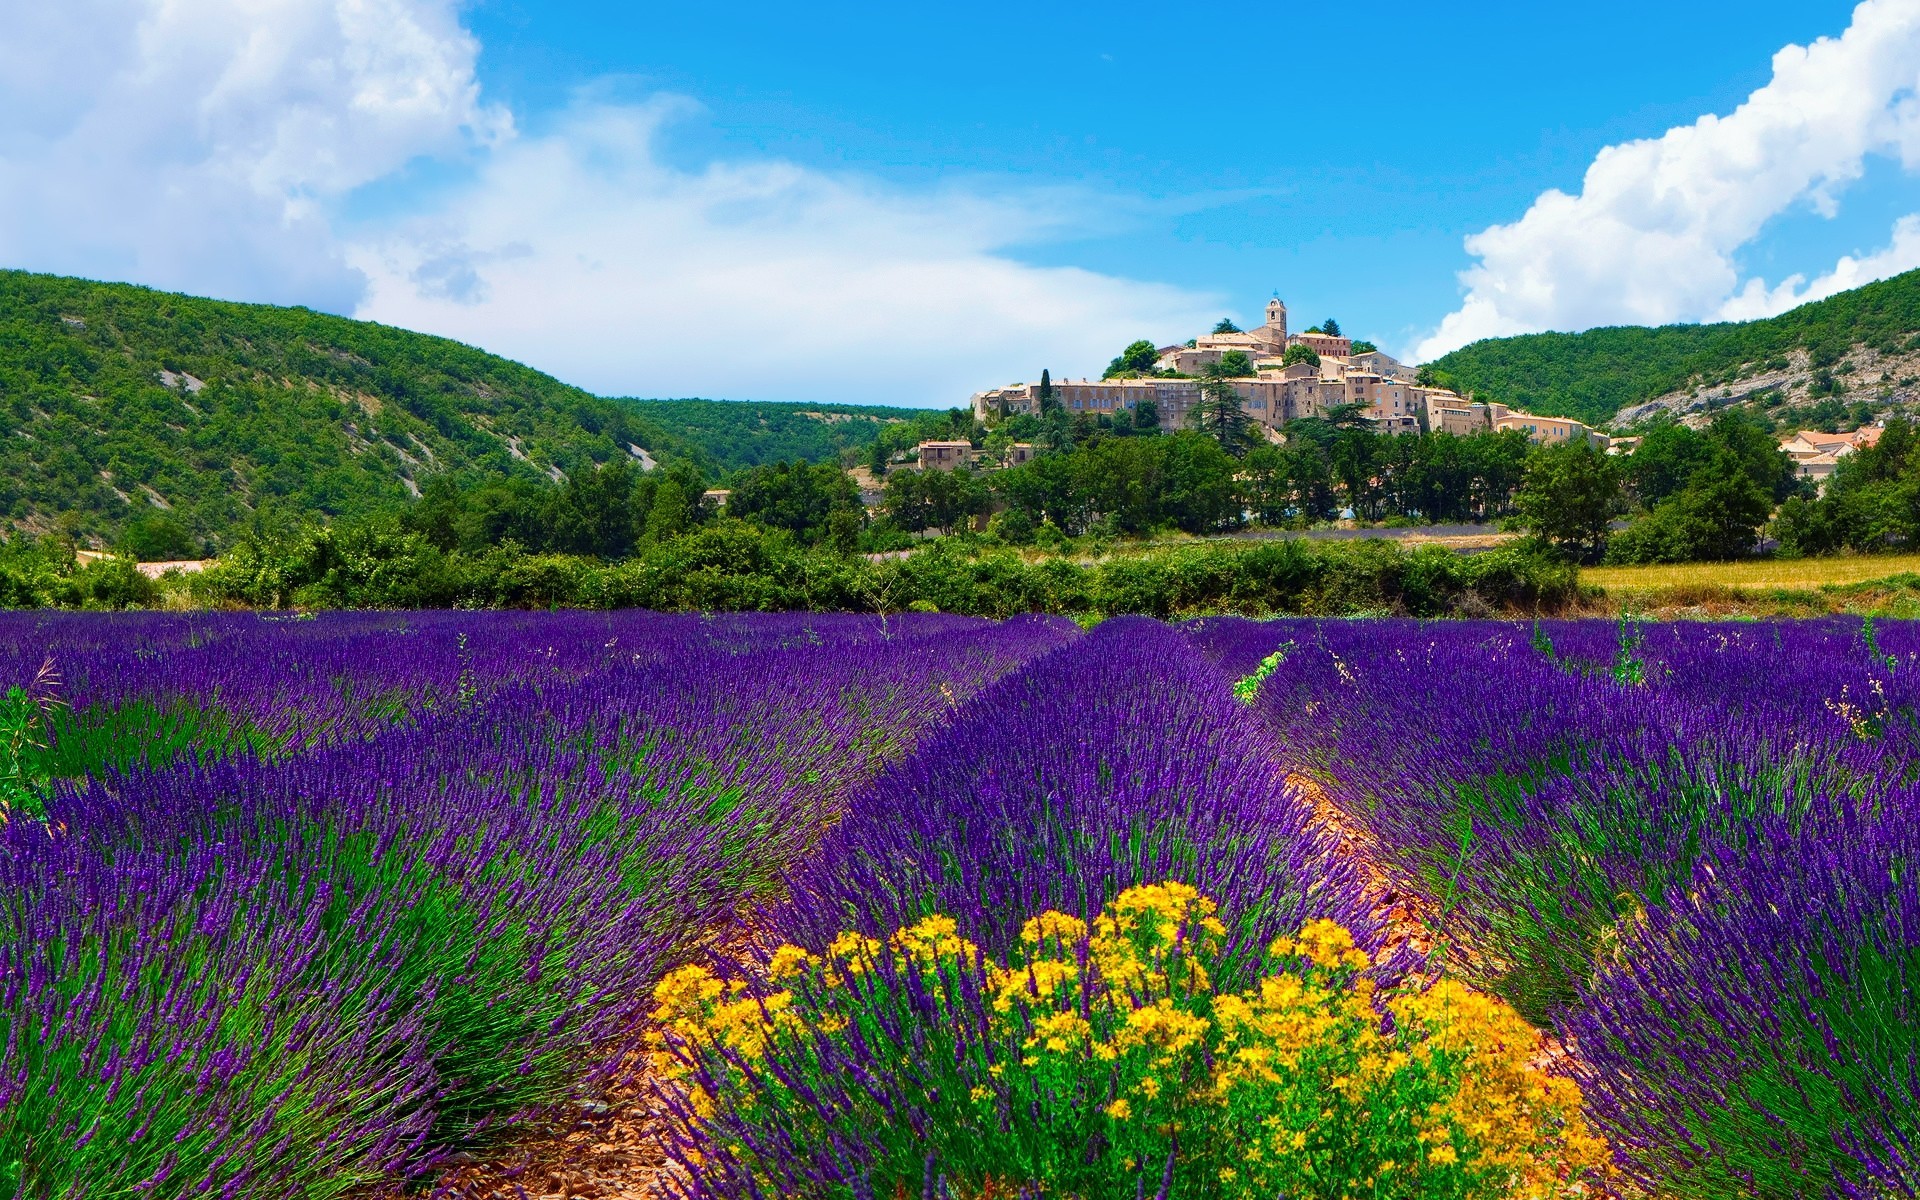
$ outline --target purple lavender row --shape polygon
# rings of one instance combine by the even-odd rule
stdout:
[[[1597,1123],[1623,1153],[1632,1178],[1652,1194],[1686,1200],[1725,1196],[1915,1197],[1920,1192],[1920,796],[1908,788],[1873,816],[1835,821],[1819,839],[1798,838],[1777,819],[1758,823],[1779,852],[1760,856],[1717,845],[1702,857],[1685,895],[1627,924],[1567,1026],[1581,1051],[1579,1078]]]
[[[933,615],[883,620],[850,615],[711,616],[680,614],[566,612],[557,614],[423,612],[419,613],[318,614],[308,619],[252,614],[111,614],[0,613],[0,684],[30,679],[43,661],[51,658],[63,679],[63,699],[77,708],[123,706],[135,701],[212,707],[272,736],[277,744],[300,746],[339,736],[361,736],[413,710],[453,703],[465,688],[491,688],[525,677],[570,677],[686,644],[734,654],[821,642],[852,646],[905,642],[983,626],[974,619]]]
[[[1661,1197],[1913,1195],[1920,1182],[1912,1143],[1920,1121],[1920,1014],[1911,1005],[1920,932],[1913,916],[1916,796],[1913,691],[1920,678],[1914,626],[1834,621],[1730,626],[1571,624],[1541,626],[1211,622],[1191,633],[1217,662],[1246,665],[1288,641],[1294,646],[1260,695],[1261,710],[1350,811],[1365,815],[1402,875],[1447,904],[1456,967],[1572,1037],[1591,1069],[1584,1079],[1593,1113],[1642,1183]]]
[[[527,632],[488,641],[485,618],[464,648],[473,691],[412,712],[408,720],[268,760],[245,756],[130,771],[55,790],[45,824],[20,819],[0,831],[0,1172],[19,1195],[332,1193],[423,1164],[520,1108],[564,1095],[584,1071],[621,1059],[649,988],[811,843],[848,788],[1023,658],[1075,634],[1058,623],[907,622],[663,619],[623,618],[534,629],[566,671],[525,670]],[[242,630],[274,648],[341,630]],[[360,649],[386,635],[362,625],[345,632]]]
[[[854,796],[847,815],[791,878],[792,897],[772,922],[778,935],[816,949],[847,928],[878,937],[935,912],[955,917],[962,933],[993,955],[1011,947],[1026,919],[1049,908],[1088,917],[1127,886],[1175,879],[1193,884],[1241,922],[1239,938],[1259,945],[1315,916],[1333,916],[1366,938],[1372,931],[1351,867],[1336,859],[1304,796],[1289,783],[1269,735],[1228,692],[1227,681],[1175,631],[1150,619],[1126,618],[1105,622],[1086,640],[1057,649],[997,683],[910,758],[887,769]]]

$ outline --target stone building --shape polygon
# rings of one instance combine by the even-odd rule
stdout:
[[[1172,376],[1052,382],[1053,397],[1067,414],[1130,418],[1145,401],[1153,403],[1162,430],[1187,428],[1191,411],[1201,398],[1199,376],[1234,352],[1245,354],[1255,373],[1229,380],[1250,418],[1271,433],[1297,418],[1323,417],[1340,406],[1360,405],[1360,413],[1378,432],[1396,434],[1433,429],[1464,434],[1486,429],[1521,428],[1536,442],[1564,441],[1576,436],[1597,437],[1578,422],[1511,412],[1504,406],[1473,403],[1445,389],[1419,386],[1416,369],[1375,348],[1354,355],[1352,339],[1315,333],[1289,334],[1285,303],[1276,297],[1267,303],[1265,323],[1254,330],[1198,336],[1190,345],[1163,349],[1157,366]],[[971,400],[976,417],[984,422],[1018,413],[1040,413],[1040,384],[1024,383],[977,393]],[[1286,350],[1297,345],[1313,350],[1320,362],[1281,365]]]
[[[973,448],[970,442],[965,440],[932,440],[918,443],[919,467],[923,470],[952,470],[972,465]]]

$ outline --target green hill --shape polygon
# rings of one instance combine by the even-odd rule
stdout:
[[[1772,376],[1762,382],[1809,396],[1868,393],[1882,385],[1898,385],[1900,378],[1850,378],[1851,357],[1902,360],[1920,352],[1920,270],[1803,306],[1774,318],[1741,323],[1603,328],[1576,334],[1550,333],[1488,340],[1469,345],[1428,364],[1443,383],[1530,411],[1603,423],[1630,406],[1701,388],[1731,390],[1741,380]]]
[[[729,469],[803,458],[815,462],[833,461],[844,450],[871,446],[885,426],[926,416],[929,410],[874,406],[677,399],[633,401],[642,414],[659,426],[694,444],[713,461]]]
[[[329,518],[361,516],[402,505],[430,473],[445,472],[551,479],[626,455],[693,460],[709,477],[774,458],[833,458],[842,446],[866,444],[883,422],[911,412],[703,401],[634,402],[600,398],[516,363],[447,339],[291,308],[208,300],[119,285],[0,270],[0,533],[65,528],[80,538],[116,544],[131,527],[161,526],[182,553],[217,547],[263,512]]]

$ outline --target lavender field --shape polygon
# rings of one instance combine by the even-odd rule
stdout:
[[[1887,1197],[1920,1195],[1920,628],[1853,621],[1721,624],[1110,620],[1089,631],[1061,619],[443,613],[311,617],[0,614],[0,1191],[18,1197],[569,1195],[548,1176],[493,1169],[609,1096],[648,1112],[630,1194],[699,1197]]]

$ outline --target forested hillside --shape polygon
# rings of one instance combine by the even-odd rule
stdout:
[[[544,482],[620,458],[689,460],[714,479],[734,468],[796,457],[833,459],[843,447],[869,444],[895,410],[685,401],[641,402],[600,398],[529,368],[454,341],[301,309],[214,301],[119,285],[0,270],[0,533],[62,530],[80,541],[126,548],[143,557],[192,557],[219,548],[263,517],[299,520],[359,517],[402,506],[435,474]]]
[[[1609,422],[1623,408],[1701,388],[1740,392],[1730,386],[1743,379],[1801,398],[1871,395],[1903,384],[1905,365],[1877,371],[1883,360],[1905,360],[1920,351],[1920,273],[1916,271],[1814,303],[1770,319],[1742,323],[1604,328],[1577,334],[1550,333],[1481,341],[1428,364],[1440,382],[1533,412],[1570,416],[1593,423]]]
[[[643,415],[657,425],[694,444],[717,465],[730,469],[803,459],[813,462],[834,461],[844,449],[863,450],[875,441],[884,427],[925,417],[928,410],[871,406],[674,399],[634,401]]]

